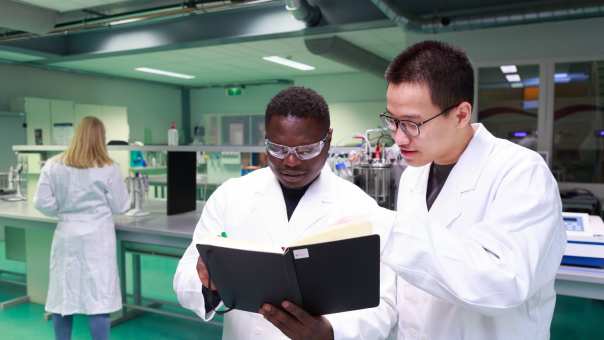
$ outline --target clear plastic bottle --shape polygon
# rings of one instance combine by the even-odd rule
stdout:
[[[179,142],[178,130],[176,129],[176,125],[174,121],[173,123],[172,121],[171,126],[168,130],[168,145],[171,146],[176,146],[180,143]]]

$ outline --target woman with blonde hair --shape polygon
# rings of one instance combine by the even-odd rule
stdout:
[[[117,165],[109,158],[105,144],[105,129],[102,122],[94,117],[85,117],[81,121],[67,150],[63,153],[48,160],[42,169],[34,199],[35,207],[44,214],[58,217],[58,222],[53,238],[50,260],[50,273],[46,309],[52,316],[56,339],[62,340],[71,338],[72,320],[74,314],[87,314],[92,338],[96,340],[108,339],[110,328],[109,313],[121,310],[122,304],[117,267],[115,230],[112,215],[125,212],[129,206],[127,189]]]

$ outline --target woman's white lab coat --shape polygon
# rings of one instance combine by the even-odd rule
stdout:
[[[549,339],[549,328],[555,304],[554,280],[566,243],[566,235],[561,213],[561,204],[557,184],[546,164],[538,154],[505,140],[495,138],[481,124],[476,124],[474,137],[451,172],[442,190],[428,212],[426,205],[426,189],[430,165],[407,168],[400,181],[397,222],[383,256],[383,261],[392,267],[398,274],[399,339],[462,340],[542,340]]]
[[[219,187],[206,204],[190,245],[180,261],[174,279],[174,289],[181,305],[193,311],[204,320],[209,320],[214,316],[214,312],[206,314],[202,292],[202,286],[196,270],[198,255],[195,245],[202,235],[208,233],[218,235],[225,230],[229,237],[278,246],[283,246],[303,237],[322,231],[346,217],[363,215],[376,210],[377,206],[374,200],[353,184],[336,176],[328,169],[324,169],[318,179],[310,186],[293,213],[288,223],[284,199],[277,179],[268,167],[253,172],[243,177],[229,180]],[[359,311],[326,315],[334,330],[335,339],[383,339],[389,336],[392,327],[396,324],[395,297],[395,280],[393,272],[387,266],[382,266],[381,281],[381,301],[378,307]],[[259,314],[233,310],[224,315],[223,340],[262,339],[287,339],[280,331]],[[384,244],[384,236],[390,232],[394,217],[392,212],[382,210],[384,218],[373,216],[370,221],[381,224],[379,228],[382,232],[382,248]]]
[[[57,159],[50,159],[42,169],[34,202],[37,209],[48,216],[57,216],[58,222],[53,239],[50,258],[50,272],[46,311],[63,315],[80,314],[100,314],[118,311],[122,306],[116,256],[116,239],[112,214],[125,212],[129,206],[127,189],[117,165],[106,166],[101,168],[78,169],[66,166]]]

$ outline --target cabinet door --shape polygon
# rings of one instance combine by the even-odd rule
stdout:
[[[106,131],[107,141],[116,140],[129,141],[129,129],[127,113],[127,108],[123,107],[111,106],[101,106],[101,115],[99,116],[105,125]]]
[[[123,107],[107,106],[101,106],[101,115],[99,116],[105,125],[107,142],[114,140],[129,141],[129,128],[127,114],[127,108]],[[110,151],[110,157],[119,164],[123,176],[127,177],[130,163],[130,152],[126,151]]]
[[[29,97],[24,99],[24,110],[26,114],[27,132],[27,144],[33,145],[40,144],[48,145],[51,144],[51,124],[50,105],[50,101],[46,99]]]
[[[87,116],[94,116],[100,119],[102,119],[101,114],[102,110],[100,105],[80,104],[76,104],[75,107],[75,111],[74,118],[75,126],[77,127],[81,119]]]
[[[50,109],[51,113],[52,143],[56,145],[68,145],[73,137],[75,126],[74,103],[70,101],[56,100],[50,100]]]
[[[50,100],[51,120],[53,124],[72,123],[75,127],[74,103],[70,101],[56,100]]]

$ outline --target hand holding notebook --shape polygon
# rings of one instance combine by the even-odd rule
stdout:
[[[254,244],[246,241],[208,235],[196,245],[201,258],[206,265],[211,279],[216,285],[226,307],[253,312],[257,312],[264,303],[279,306],[285,299],[301,307],[312,315],[319,315],[373,307],[379,305],[379,235],[371,235],[371,226],[367,223],[348,223],[298,241],[282,248],[269,245]]]

